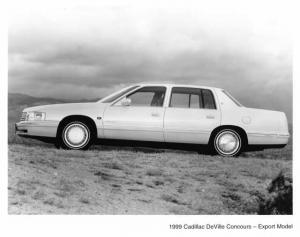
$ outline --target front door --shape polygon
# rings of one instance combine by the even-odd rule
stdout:
[[[171,93],[169,105],[166,109],[165,113],[164,124],[165,138],[166,142],[194,143],[199,144],[207,144],[212,130],[220,125],[220,110],[216,106],[213,93],[211,90],[205,89],[181,87],[173,87]]]
[[[163,122],[164,110],[163,105],[166,92],[166,87],[156,86],[145,86],[130,94],[113,104],[107,107],[104,113],[103,119],[104,131],[104,138],[121,139],[155,141],[164,141],[163,126]]]

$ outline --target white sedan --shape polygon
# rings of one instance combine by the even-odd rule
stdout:
[[[243,106],[227,92],[224,89],[198,86],[167,84],[139,84],[131,86],[93,103],[78,103],[47,105],[28,108],[24,109],[20,122],[16,124],[16,133],[21,136],[40,138],[53,138],[60,147],[67,149],[86,149],[98,139],[115,139],[198,144],[207,144],[216,153],[222,156],[235,156],[252,145],[261,145],[267,147],[284,147],[288,142],[289,136],[288,125],[286,115],[282,112],[249,108]]]

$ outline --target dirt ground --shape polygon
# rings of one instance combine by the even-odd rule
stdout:
[[[238,158],[225,158],[200,154],[196,152],[165,149],[154,149],[146,152],[142,150],[111,147],[104,149],[100,146],[87,151],[66,151],[40,145],[9,144],[8,160],[9,168],[8,175],[9,205],[8,210],[9,214],[257,214],[259,201],[267,195],[267,188],[273,178],[282,170],[292,171],[291,147],[280,150],[247,153]]]

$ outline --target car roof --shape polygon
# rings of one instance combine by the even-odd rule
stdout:
[[[133,85],[133,86],[137,85],[135,86],[158,86],[175,87],[188,87],[195,88],[212,89],[220,89],[220,90],[223,88],[212,87],[200,85],[181,84],[171,83],[137,83]]]

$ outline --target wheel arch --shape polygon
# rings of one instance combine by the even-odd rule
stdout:
[[[222,125],[217,127],[211,132],[209,140],[209,145],[213,144],[214,137],[216,136],[218,132],[224,129],[231,129],[237,132],[238,132],[242,139],[243,145],[246,146],[248,145],[248,137],[246,131],[242,128],[238,126],[232,125]]]
[[[91,126],[92,130],[91,133],[93,134],[94,138],[97,138],[97,127],[95,122],[91,117],[83,115],[70,115],[65,117],[64,117],[59,123],[56,134],[56,137],[58,137],[62,131],[64,126],[65,125],[70,122],[75,121],[80,121],[85,123]]]

